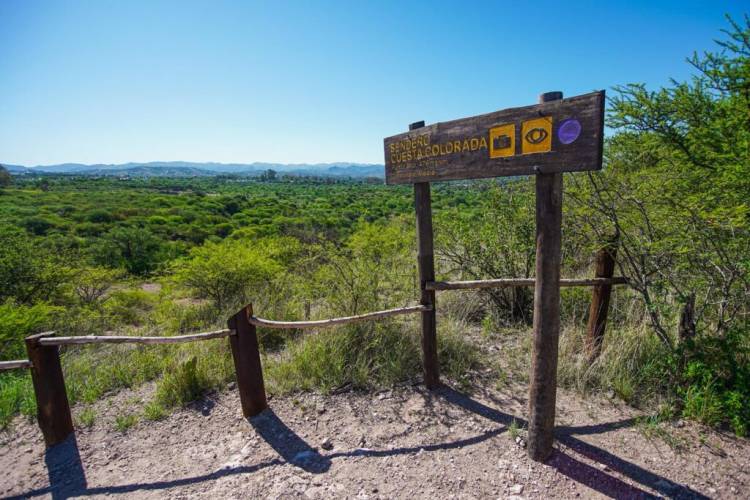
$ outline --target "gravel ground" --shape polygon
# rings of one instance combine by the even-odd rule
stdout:
[[[328,396],[308,394],[271,399],[270,409],[249,421],[242,418],[235,389],[215,394],[158,422],[141,421],[125,432],[114,431],[115,416],[131,408],[135,413],[154,387],[121,392],[96,403],[95,425],[77,430],[76,437],[46,452],[36,424],[19,417],[11,430],[0,434],[0,494],[12,497],[54,497],[123,495],[138,498],[186,497],[235,498],[261,497],[274,498],[543,498],[599,497],[748,498],[750,487],[750,447],[748,441],[712,431],[691,423],[659,424],[648,431],[634,420],[640,415],[631,408],[606,399],[586,398],[559,390],[555,452],[545,465],[527,459],[523,432],[526,388],[521,386],[499,390],[476,389],[469,395],[445,387],[431,393],[418,385],[407,385],[376,394],[352,392]]]

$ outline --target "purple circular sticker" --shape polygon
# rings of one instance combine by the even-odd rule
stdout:
[[[572,144],[579,136],[582,129],[580,122],[576,119],[567,119],[560,123],[558,130],[558,138],[562,144]]]

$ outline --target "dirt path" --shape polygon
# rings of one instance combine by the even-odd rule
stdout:
[[[92,428],[78,430],[77,437],[45,454],[40,434],[34,424],[19,418],[12,433],[5,432],[0,439],[0,493],[5,496],[95,496],[124,495],[140,498],[176,497],[245,498],[256,496],[274,498],[492,498],[607,497],[746,498],[750,489],[750,445],[747,441],[709,431],[691,424],[680,427],[661,423],[653,429],[662,437],[648,438],[633,409],[604,400],[584,399],[560,390],[556,452],[545,466],[529,460],[515,426],[524,426],[525,401],[514,394],[525,394],[522,389],[478,392],[468,396],[446,387],[432,394],[417,386],[407,386],[380,393],[350,393],[331,396],[309,395],[271,399],[271,409],[248,422],[242,418],[235,390],[216,394],[159,422],[140,422],[125,433],[114,431],[114,416],[152,389],[143,387],[138,393],[124,392],[97,403],[97,420]]]

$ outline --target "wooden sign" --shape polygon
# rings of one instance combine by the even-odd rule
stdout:
[[[518,108],[513,108],[482,115],[434,124],[384,139],[386,184],[393,184],[481,178],[602,169],[604,90],[579,96]]]

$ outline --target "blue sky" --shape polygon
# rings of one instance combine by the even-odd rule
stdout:
[[[727,12],[738,18],[747,8],[746,2],[690,1],[567,2],[540,0],[532,2],[348,2],[112,1],[64,1],[0,0],[0,162],[30,166],[65,162],[108,163],[167,160],[241,162],[263,161],[289,163],[348,161],[382,163],[382,138],[405,130],[408,123],[423,119],[428,123],[534,103],[540,91],[559,90],[570,96],[629,82],[643,82],[654,87],[691,76],[685,58],[695,50],[712,49]]]

